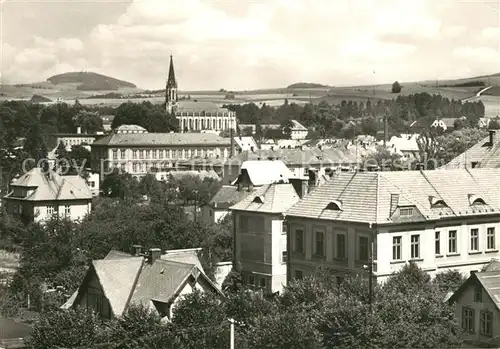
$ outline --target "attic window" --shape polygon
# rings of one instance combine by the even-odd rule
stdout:
[[[474,194],[469,194],[468,196],[469,202],[471,206],[474,205],[486,205],[486,202],[480,197]]]
[[[444,200],[433,196],[430,196],[429,199],[431,206],[431,208],[435,208],[448,207],[448,206]]]
[[[400,214],[400,216],[412,216],[413,214],[413,208],[411,207],[403,207],[405,208],[400,208],[399,212]]]
[[[327,210],[340,211],[342,210],[342,203],[339,201],[331,201],[326,207]]]
[[[264,202],[264,198],[261,196],[256,196],[253,200],[254,204],[255,203],[263,204]]]

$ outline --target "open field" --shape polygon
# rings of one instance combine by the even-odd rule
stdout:
[[[500,86],[494,86],[489,89],[485,91],[480,95],[484,96],[493,96],[500,97]]]
[[[300,103],[325,101],[336,104],[340,103],[344,100],[349,100],[361,102],[393,99],[400,95],[406,95],[425,92],[431,94],[437,94],[449,99],[459,99],[474,98],[475,94],[484,87],[479,86],[467,87],[447,87],[443,85],[455,85],[474,82],[481,82],[487,85],[498,85],[485,92],[481,99],[487,95],[500,96],[500,74],[492,74],[494,75],[453,80],[410,82],[401,82],[402,90],[399,94],[391,94],[391,84],[382,84],[370,86],[359,86],[304,88],[291,89],[285,88],[277,88],[237,91],[179,91],[180,96],[189,96],[193,100],[199,100],[212,101],[218,104],[240,104],[253,102],[257,104],[280,105],[286,98],[290,102]],[[29,99],[34,95],[40,95],[56,101],[58,98],[71,104],[77,98],[82,104],[113,105],[118,105],[129,100],[139,102],[146,100],[155,103],[163,103],[164,99],[161,93],[154,97],[146,98],[127,98],[144,91],[137,88],[121,88],[115,91],[85,91],[77,90],[78,83],[55,84],[47,81],[29,84],[17,85],[0,85],[0,100],[17,99]],[[103,95],[108,93],[115,93],[122,94],[125,98],[119,99],[98,98],[94,99],[85,99],[93,95]],[[492,109],[496,111],[497,101],[484,99],[484,103],[490,104]],[[234,93],[234,99],[225,99],[228,93]]]

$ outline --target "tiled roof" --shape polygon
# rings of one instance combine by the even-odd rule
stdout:
[[[298,130],[307,131],[308,129],[301,124],[296,120],[291,120],[293,124],[293,126],[292,130]]]
[[[96,260],[92,262],[92,264],[96,273],[104,293],[110,304],[112,310],[115,315],[121,315],[124,311],[127,305],[131,292],[134,290],[136,281],[143,266],[144,262],[144,257],[132,257],[130,258],[113,259],[103,260]]]
[[[110,304],[114,316],[121,316],[130,303],[141,303],[154,309],[153,301],[167,303],[175,296],[185,280],[191,275],[204,278],[206,282],[214,287],[214,291],[220,292],[205,274],[198,256],[199,249],[187,249],[183,250],[169,250],[152,264],[148,263],[141,255],[137,257],[130,254],[114,250],[110,251],[104,259],[92,261],[92,266],[97,276],[103,291]],[[72,307],[80,291],[76,291],[61,308],[67,309]]]
[[[276,184],[266,185],[257,189],[241,201],[229,208],[232,210],[240,210],[257,212],[278,213],[283,213],[300,200],[292,184],[285,184]]]
[[[36,201],[69,200],[76,200],[83,199],[88,200],[92,199],[92,195],[90,189],[83,178],[77,175],[75,176],[62,176],[51,170],[50,169],[46,175],[41,168],[34,168],[11,184],[15,187],[36,188],[32,194],[21,200]],[[13,197],[13,193],[10,193],[4,198],[21,199]]]
[[[287,211],[287,215],[294,216],[330,220],[338,220],[370,223],[387,224],[402,221],[392,217],[391,208],[391,195],[399,195],[397,206],[415,206],[419,213],[418,220],[436,220],[453,217],[494,214],[500,213],[500,198],[495,194],[500,182],[500,169],[475,169],[469,170],[404,171],[386,172],[353,172],[335,174],[330,181],[317,188]],[[436,208],[431,206],[431,200],[443,200],[448,208]],[[482,198],[486,204],[478,206],[471,206],[471,199],[475,197]],[[338,202],[341,206],[340,210],[326,209],[331,202]]]
[[[237,145],[244,151],[248,151],[254,149],[254,150],[258,148],[257,144],[254,139],[253,137],[247,136],[243,137],[239,136],[241,137],[234,137],[234,140]]]
[[[465,290],[470,287],[475,285],[480,284],[488,295],[498,310],[500,310],[500,271],[493,271],[476,272],[470,275],[470,277],[461,285],[459,289],[455,291],[449,299],[450,303],[456,301]]]
[[[321,165],[325,167],[331,166],[354,165],[362,162],[363,156],[368,155],[371,151],[361,146],[353,146],[347,147],[344,147],[317,149],[319,148],[308,148],[302,149],[298,148],[290,149],[262,150],[243,152],[234,158],[226,161],[229,162],[239,162],[247,160],[282,160],[287,166],[294,167],[307,167],[310,165]]]
[[[182,100],[177,102],[177,107],[176,111],[181,111],[179,112],[188,111],[193,111],[222,112],[228,112],[228,109],[220,107],[220,106],[212,102],[208,101],[196,101]]]
[[[256,161],[252,160],[243,162],[240,169],[241,171],[246,170],[249,176],[250,180],[254,186],[259,186],[269,184],[280,181],[288,181],[288,179],[293,177],[293,175],[289,169],[285,165],[282,161],[276,160],[270,160]]]
[[[126,146],[195,146],[199,145],[210,146],[230,146],[230,139],[221,137],[210,133],[119,133],[117,134],[111,134],[96,141],[91,145]]]
[[[238,190],[238,187],[233,185],[223,185],[219,190],[212,198],[208,204],[214,208],[222,208],[220,209],[228,208],[232,205],[239,202],[245,198],[250,192],[247,190]]]
[[[442,168],[448,169],[465,168],[465,165],[470,168],[472,163],[477,163],[476,167],[500,167],[500,132],[497,132],[494,136],[494,143],[493,148],[489,143],[489,136],[483,139],[463,153],[453,159]]]

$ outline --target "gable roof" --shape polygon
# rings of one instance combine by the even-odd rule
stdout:
[[[500,167],[500,132],[495,132],[493,138],[494,144],[491,146],[489,136],[484,138],[461,154],[457,156],[448,163],[442,167],[445,169],[465,168],[466,166],[470,168],[472,163],[477,163],[476,167],[482,167],[495,168]]]
[[[210,200],[208,204],[213,208],[226,209],[242,200],[251,193],[247,190],[238,190],[238,187],[233,185],[223,185],[219,190]]]
[[[243,162],[240,169],[242,173],[244,169],[248,174],[250,180],[254,186],[259,186],[269,184],[280,181],[288,181],[288,179],[293,177],[293,175],[283,162],[279,160],[270,160],[256,161],[252,160]],[[237,183],[238,179],[234,182]]]
[[[77,200],[81,199],[92,200],[92,194],[84,178],[77,175],[62,176],[51,170],[46,173],[40,168],[33,168],[11,184],[11,187],[22,187],[28,189],[35,189],[27,198],[18,198],[13,196],[13,192],[9,193],[5,198],[9,198],[21,200],[36,201],[69,200]]]
[[[475,285],[479,285],[483,288],[497,308],[497,310],[500,310],[500,271],[488,271],[484,272],[478,272],[472,273],[469,277],[448,299],[449,302],[452,303],[456,301],[460,296],[466,290],[470,287]]]
[[[187,249],[185,250],[171,250],[164,254],[152,264],[146,262],[143,256],[136,257],[120,251],[111,250],[104,259],[93,261],[87,275],[87,280],[89,273],[95,273],[106,298],[109,302],[112,312],[116,316],[121,316],[126,310],[130,303],[141,303],[149,307],[154,307],[153,302],[169,303],[190,277],[197,279],[201,277],[214,291],[222,295],[221,291],[217,287],[206,275],[199,260],[197,252],[201,249]],[[83,292],[84,282],[80,287],[66,302],[61,308],[66,309],[71,308],[78,297],[79,292]]]
[[[299,197],[296,192],[292,184],[284,183],[281,184],[275,183],[270,185],[266,185],[255,190],[252,194],[247,196],[241,201],[229,208],[232,210],[236,210],[271,213],[284,213],[292,206],[299,201]],[[254,199],[258,197],[258,201]]]
[[[391,172],[351,172],[335,174],[330,181],[317,188],[292,207],[286,214],[292,216],[331,220],[339,220],[367,223],[388,224],[402,221],[394,217],[390,205],[403,206],[413,206],[419,211],[418,220],[436,220],[455,217],[500,214],[500,199],[494,194],[500,182],[500,169],[475,169],[471,170],[397,171]],[[470,198],[471,193],[483,199],[486,204],[478,206],[471,205]],[[332,210],[326,209],[327,205],[335,199],[342,203],[342,210]],[[443,200],[447,207],[433,207],[430,201],[431,197],[438,202]],[[390,202],[397,197],[397,203]]]

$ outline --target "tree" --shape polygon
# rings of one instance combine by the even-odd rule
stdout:
[[[95,345],[100,344],[99,339],[99,321],[94,314],[86,311],[74,310],[67,310],[63,311],[59,310],[42,314],[34,326],[30,337],[27,344],[27,348],[40,349],[63,348],[73,348],[83,346],[91,347]]]
[[[403,170],[408,169],[408,164],[402,160],[401,156],[396,153],[393,153],[388,149],[382,145],[376,147],[375,152],[366,154],[363,158],[363,163],[364,167],[377,166],[382,170],[388,170],[392,171],[397,170]]]
[[[400,93],[402,88],[400,84],[396,81],[392,84],[391,92],[394,93]]]
[[[294,125],[291,119],[286,119],[280,125],[285,139],[291,139],[292,129],[294,126]]]
[[[101,185],[101,189],[104,195],[111,198],[132,199],[137,199],[140,195],[138,189],[138,183],[136,179],[134,179],[132,175],[128,173],[120,173],[118,169],[115,169],[113,172],[105,177]]]
[[[56,149],[55,153],[56,157],[55,170],[63,174],[67,174],[70,172],[71,168],[71,160],[68,152],[64,143],[61,141]]]
[[[95,133],[99,131],[104,131],[102,119],[98,113],[99,112],[92,112],[83,110],[79,110],[73,119],[74,123],[76,127],[81,127],[83,133]]]

